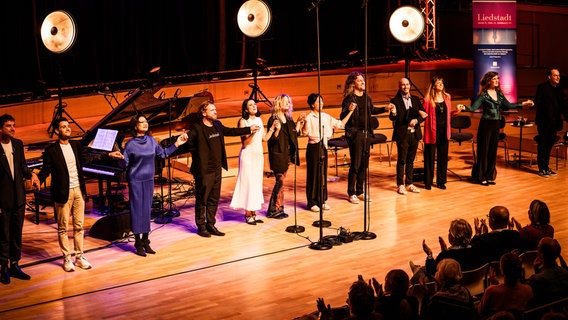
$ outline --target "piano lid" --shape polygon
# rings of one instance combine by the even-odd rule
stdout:
[[[211,93],[207,91],[201,91],[192,96],[186,97],[180,97],[173,99],[159,99],[154,96],[152,91],[139,88],[131,92],[120,104],[93,126],[83,135],[82,142],[86,147],[94,138],[98,129],[101,128],[118,130],[120,135],[124,136],[129,134],[129,130],[128,125],[131,118],[137,113],[143,114],[148,120],[150,127],[176,122],[187,122],[191,114],[196,112],[203,101],[210,100],[214,101]],[[170,111],[170,101],[172,102]]]

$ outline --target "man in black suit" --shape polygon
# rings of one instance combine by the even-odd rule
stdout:
[[[564,93],[563,88],[560,84],[560,73],[558,69],[550,69],[547,76],[548,80],[538,86],[535,97],[534,103],[537,108],[535,122],[537,126],[538,134],[537,161],[539,170],[538,174],[543,177],[547,177],[557,174],[549,168],[549,163],[550,153],[556,140],[558,131],[562,130],[563,126],[562,115],[567,116],[568,108],[566,104],[566,97]]]
[[[192,162],[190,170],[195,180],[195,216],[196,224],[198,229],[197,234],[203,237],[211,237],[211,235],[222,236],[226,235],[215,227],[216,219],[216,214],[220,197],[221,183],[221,168],[228,170],[227,158],[225,148],[224,136],[237,136],[246,135],[257,132],[260,128],[255,125],[243,128],[230,128],[224,127],[222,123],[217,120],[217,113],[215,105],[210,101],[205,101],[200,106],[199,111],[202,117],[201,121],[196,122],[190,129],[187,145],[190,149],[192,156]]]
[[[12,277],[28,281],[31,277],[22,271],[18,263],[21,257],[22,237],[26,198],[24,180],[31,178],[34,186],[39,188],[39,181],[37,175],[28,168],[25,160],[23,143],[21,140],[14,138],[15,132],[15,120],[11,115],[5,114],[0,117],[1,136],[0,163],[0,256],[1,269],[0,267],[0,282],[4,284],[9,284]]]
[[[418,194],[420,191],[413,183],[413,166],[419,142],[422,138],[420,123],[424,121],[427,116],[420,100],[418,97],[410,94],[410,81],[406,78],[399,79],[399,90],[395,97],[390,100],[393,105],[389,117],[393,122],[393,136],[392,140],[396,142],[398,153],[397,165],[396,169],[397,191],[400,194],[407,194],[407,190]]]
[[[43,183],[50,174],[51,176],[50,196],[55,205],[55,211],[57,215],[59,245],[64,258],[63,269],[67,272],[73,272],[76,265],[84,270],[92,267],[84,255],[83,246],[84,230],[83,228],[86,190],[82,167],[82,146],[80,141],[71,140],[71,128],[67,118],[60,118],[55,121],[54,125],[59,139],[45,149],[42,168],[39,174],[39,180]],[[73,233],[75,254],[75,265],[73,265],[67,232],[70,217],[73,221]]]

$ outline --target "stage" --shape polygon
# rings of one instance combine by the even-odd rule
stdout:
[[[558,177],[540,178],[535,165],[518,168],[506,164],[502,147],[498,152],[496,186],[485,187],[467,182],[473,162],[470,143],[451,143],[449,168],[458,175],[448,174],[447,190],[424,190],[422,183],[416,182],[422,193],[403,196],[396,193],[395,176],[396,146],[391,156],[392,166],[388,160],[389,143],[375,146],[371,151],[370,184],[371,203],[367,210],[369,230],[378,236],[373,240],[360,240],[336,246],[326,251],[310,250],[309,245],[320,240],[320,229],[311,225],[320,215],[305,208],[305,138],[301,138],[301,164],[298,168],[291,167],[285,185],[285,208],[290,217],[282,220],[266,219],[265,212],[274,179],[265,177],[263,186],[266,204],[258,214],[265,223],[254,226],[245,224],[243,211],[229,208],[236,177],[230,174],[224,177],[216,227],[227,233],[225,237],[201,238],[196,233],[192,197],[184,197],[174,202],[182,214],[169,224],[152,224],[151,244],[158,254],[141,257],[134,254],[133,239],[106,241],[88,236],[89,229],[103,217],[89,200],[87,204],[85,248],[87,257],[95,268],[67,273],[63,271],[52,207],[46,207],[38,225],[33,223],[34,213],[27,210],[24,228],[21,266],[33,278],[28,281],[13,279],[11,284],[2,286],[0,293],[0,317],[4,319],[129,319],[139,317],[163,319],[183,318],[192,319],[291,319],[316,310],[316,299],[321,296],[334,307],[344,306],[349,286],[361,275],[367,280],[374,276],[382,284],[389,269],[402,269],[410,274],[409,259],[421,264],[425,258],[421,244],[425,239],[436,255],[439,251],[438,235],[446,239],[450,221],[456,218],[465,218],[473,225],[473,218],[485,218],[492,205],[504,205],[523,226],[528,223],[527,211],[531,200],[538,199],[546,202],[551,211],[551,224],[556,228],[555,236],[564,248],[568,248],[566,205],[564,187],[568,181],[567,161],[559,158]],[[332,222],[332,227],[322,229],[322,236],[337,235],[339,226],[354,232],[364,230],[364,203],[354,205],[347,201],[346,184],[348,166],[340,166],[338,170],[338,181],[328,183],[330,211],[324,212],[324,218]],[[222,88],[217,84],[187,84],[187,91],[207,86],[213,91],[221,120],[228,126],[236,125],[243,93],[238,93],[248,82],[244,79],[227,84]],[[259,83],[270,98],[281,92],[290,92],[294,99],[296,112],[306,112],[305,96],[316,89],[313,71],[306,77],[274,77]],[[34,115],[26,114],[23,126],[16,114],[16,136],[30,145],[28,156],[38,155],[33,145],[48,142],[45,120],[29,123]],[[375,83],[370,94],[379,106],[396,90],[396,83],[402,74],[386,72],[371,75],[369,83]],[[337,115],[341,89],[334,87],[336,81],[344,82],[346,73],[342,71],[326,77],[323,94],[330,114]],[[71,109],[74,104],[69,103],[70,112],[80,124],[87,128],[101,117],[87,112],[105,113],[105,104],[98,110]],[[239,144],[237,138],[229,143],[229,168],[236,173]],[[416,78],[427,79],[432,73],[468,74],[469,69],[417,72]],[[303,234],[286,233],[285,228],[295,224],[295,214],[298,224],[307,228]],[[189,181],[193,178],[186,171],[175,169],[174,178]],[[391,138],[387,119],[381,118],[379,131]],[[419,150],[414,167],[423,167],[422,154]],[[96,184],[90,183],[87,190],[90,195],[96,194]],[[455,92],[467,92],[467,86],[455,86]],[[262,118],[266,124],[268,113],[264,105]],[[341,160],[348,151],[344,149],[337,151]],[[330,152],[329,166],[335,165],[334,155]],[[181,193],[188,185],[183,185],[173,193]],[[466,99],[464,94],[456,94],[456,100]],[[335,175],[335,169],[330,167],[329,176]],[[523,150],[526,160],[531,154]],[[265,171],[269,165],[265,154]],[[177,159],[182,165],[187,159]],[[551,167],[556,163],[552,156]],[[156,132],[158,138],[165,134]]]

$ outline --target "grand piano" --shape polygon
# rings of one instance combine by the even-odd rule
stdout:
[[[99,179],[99,198],[109,200],[109,212],[113,212],[111,188],[111,182],[119,182],[123,180],[124,170],[119,161],[108,157],[101,157],[100,152],[89,147],[92,143],[99,129],[111,129],[118,130],[116,145],[121,150],[123,141],[130,136],[128,125],[131,118],[138,113],[146,117],[152,130],[157,131],[162,127],[165,131],[170,128],[174,131],[180,128],[189,128],[201,103],[207,100],[214,101],[211,93],[205,90],[190,96],[167,99],[155,98],[153,90],[139,88],[134,90],[115,108],[84,133],[81,142],[87,148],[86,155],[87,162],[83,166],[84,176]],[[106,195],[103,191],[103,181],[107,184]]]

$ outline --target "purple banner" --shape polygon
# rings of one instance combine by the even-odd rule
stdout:
[[[511,102],[517,102],[516,67],[516,0],[485,1],[481,0],[473,0],[473,23],[474,65],[474,97],[479,93],[479,82],[485,73],[491,71],[499,72],[500,86],[507,99]]]

